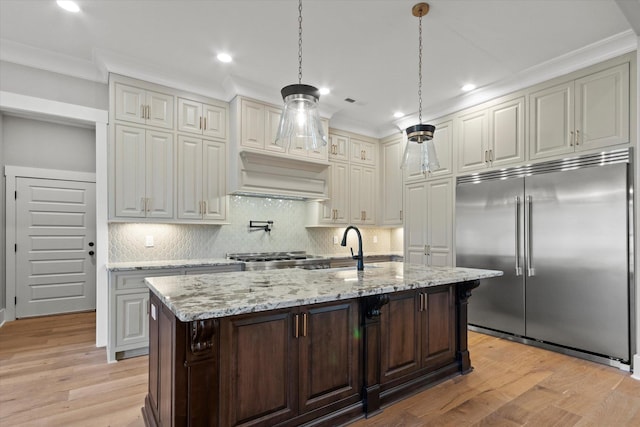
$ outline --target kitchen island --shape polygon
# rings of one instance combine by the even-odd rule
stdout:
[[[471,367],[467,345],[467,300],[481,279],[502,275],[499,271],[462,268],[430,267],[391,262],[368,265],[359,273],[354,267],[320,270],[295,269],[147,278],[150,290],[149,389],[142,412],[147,425],[199,426],[274,425],[339,425],[364,416],[372,416],[385,406],[419,390],[454,376],[471,372]]]

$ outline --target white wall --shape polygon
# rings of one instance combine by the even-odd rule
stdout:
[[[3,126],[4,158],[4,165],[86,172],[95,173],[95,129],[42,121],[33,119],[5,115]]]
[[[3,124],[4,116],[0,113],[0,225],[0,273],[0,299],[0,311],[6,307],[5,293],[6,285],[6,277],[4,273],[6,271],[5,242],[6,236],[5,213],[5,194],[4,157],[4,149]],[[0,324],[2,324],[4,318],[3,314],[0,318]]]

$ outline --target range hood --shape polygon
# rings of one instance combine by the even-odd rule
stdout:
[[[236,158],[231,160],[229,167],[229,194],[293,199],[308,200],[324,200],[329,198],[328,163],[322,163],[258,151],[250,151],[246,150],[238,153]]]

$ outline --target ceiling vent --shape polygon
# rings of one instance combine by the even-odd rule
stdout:
[[[345,101],[349,103],[355,103],[356,101],[355,99],[349,98],[345,98]]]

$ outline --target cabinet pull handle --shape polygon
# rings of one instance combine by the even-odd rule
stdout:
[[[570,131],[570,136],[569,145],[572,146],[573,146],[574,134],[574,132],[572,131]]]
[[[488,161],[488,150],[485,150],[484,156],[484,160],[486,164]]]
[[[576,147],[577,146],[580,144],[579,139],[580,137],[579,130],[576,130],[575,143]]]
[[[147,106],[146,109],[146,118],[149,119],[150,119],[150,106]]]
[[[400,219],[402,222],[403,218],[403,210],[400,210]]]
[[[201,116],[199,119],[199,129],[201,130],[202,128],[202,124],[203,120]]]
[[[294,317],[294,338],[298,338],[299,336],[299,316],[297,313]]]
[[[207,130],[207,124],[206,117],[204,117],[203,122],[204,122],[203,129],[203,130]]]
[[[307,329],[308,317],[308,313],[303,313],[302,318],[302,327],[303,331],[302,332],[302,336],[305,337],[307,336]]]
[[[516,196],[515,199],[516,210],[515,211],[515,227],[516,231],[515,236],[515,262],[516,276],[522,275],[522,270],[520,264],[520,235],[521,237],[520,221],[521,211],[520,213],[521,205],[521,200],[519,196]]]
[[[151,211],[152,203],[152,199],[147,197],[145,205],[146,207],[146,212],[150,212]]]
[[[492,148],[490,151],[489,149],[489,160],[492,164],[494,160],[493,152]]]
[[[419,311],[424,311],[425,309],[425,294],[421,292],[419,295]]]
[[[204,201],[203,202],[203,215],[206,215],[208,211],[208,201],[206,200]]]
[[[144,213],[146,210],[146,201],[144,197],[141,197],[140,202],[141,209]]]
[[[146,106],[144,105],[140,105],[140,114],[141,118],[145,119],[146,118],[145,116],[145,112]]]

